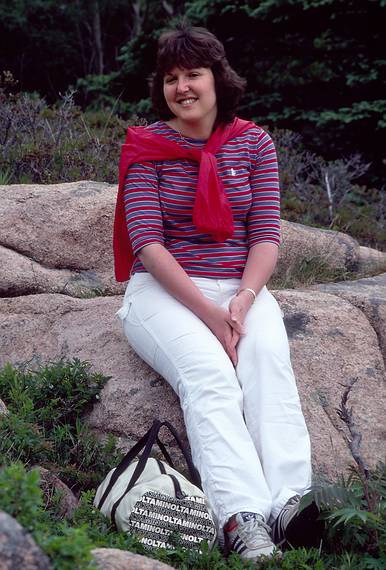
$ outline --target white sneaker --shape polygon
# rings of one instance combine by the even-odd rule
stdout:
[[[263,517],[259,514],[247,512],[240,512],[233,516],[224,528],[225,546],[225,554],[227,555],[231,552],[235,552],[239,554],[241,558],[255,562],[263,556],[271,557],[275,552],[279,552],[277,548],[270,538],[270,528],[264,521]]]
[[[322,536],[324,527],[322,520],[318,520],[320,512],[314,501],[305,508],[301,510],[299,509],[301,498],[299,495],[295,495],[285,504],[272,526],[272,536],[274,541],[278,546],[286,543],[293,547],[319,547]]]

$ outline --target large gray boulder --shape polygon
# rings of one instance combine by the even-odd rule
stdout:
[[[91,551],[94,559],[98,567],[102,570],[173,570],[173,567],[151,558],[114,548],[98,548]]]
[[[19,295],[51,291],[81,297],[102,293],[109,294],[122,290],[122,286],[117,285],[114,280],[112,257],[112,227],[116,187],[107,184],[81,181],[72,183],[49,185],[20,185],[0,186],[0,215],[2,222],[0,229],[0,263],[3,268],[0,279],[0,296]]]
[[[0,262],[2,269],[0,276],[0,366],[9,361],[16,365],[28,363],[31,367],[50,360],[77,357],[91,362],[95,369],[111,377],[88,419],[91,425],[100,433],[113,432],[127,444],[141,436],[155,417],[172,420],[183,434],[184,428],[178,400],[169,386],[134,354],[124,338],[119,321],[113,316],[120,306],[125,285],[115,283],[111,245],[116,186],[87,181],[64,184],[0,186]],[[371,466],[385,457],[384,417],[382,403],[385,393],[385,370],[381,352],[386,346],[385,277],[380,276],[353,282],[319,285],[316,290],[297,291],[279,290],[276,294],[284,312],[300,394],[313,445],[315,470],[333,478],[353,461],[344,441],[350,436],[336,413],[346,385],[357,379],[350,395],[355,417],[363,437],[363,455]],[[356,240],[342,233],[308,227],[283,221],[283,242],[275,281],[285,285],[296,283],[300,273],[319,272],[320,277],[380,272],[386,265],[386,253],[359,246]]]
[[[49,570],[52,568],[48,558],[36,544],[30,534],[12,517],[4,512],[0,511],[0,570]]]
[[[386,364],[386,272],[377,276],[350,281],[316,285],[313,289],[333,294],[345,299],[364,313],[374,329],[378,337],[379,343]]]
[[[0,296],[13,296],[49,292],[79,297],[116,294],[123,291],[124,285],[115,283],[113,270],[112,247],[113,215],[115,206],[116,186],[93,181],[81,181],[50,185],[16,185],[0,186],[0,264],[2,268],[0,276]],[[285,286],[297,279],[300,273],[311,270],[328,275],[343,275],[347,273],[377,273],[386,268],[386,254],[362,247],[352,238],[343,233],[317,229],[283,221],[283,239],[276,279]]]
[[[17,364],[28,362],[35,364],[49,360],[74,357],[90,361],[97,370],[111,377],[89,418],[90,424],[100,433],[112,432],[121,437],[124,442],[137,440],[149,426],[154,418],[169,419],[182,434],[184,429],[179,403],[172,389],[130,349],[122,332],[120,323],[114,315],[121,303],[121,297],[100,297],[92,299],[77,299],[57,294],[43,294],[0,299],[0,334],[3,340],[0,350],[0,367],[7,361]],[[276,295],[284,313],[300,395],[313,446],[313,461],[316,472],[334,478],[353,462],[344,440],[348,430],[337,417],[336,409],[340,403],[344,388],[354,378],[358,378],[350,397],[357,423],[363,435],[363,455],[370,465],[384,458],[386,449],[383,429],[385,386],[385,371],[376,333],[363,312],[337,296],[320,292],[278,291]]]

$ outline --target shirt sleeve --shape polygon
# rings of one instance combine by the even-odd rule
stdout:
[[[276,151],[274,144],[270,136],[264,130],[258,137],[255,159],[252,162],[250,181],[252,196],[252,205],[247,218],[248,244],[251,247],[258,243],[268,242],[280,245],[280,193],[278,167]]]
[[[158,183],[157,173],[153,162],[145,162],[143,163],[134,163],[129,167],[125,178],[123,196],[124,194],[124,201],[126,224],[131,245],[134,255],[137,255],[140,249],[147,245],[155,243],[164,244],[163,221],[159,198]]]

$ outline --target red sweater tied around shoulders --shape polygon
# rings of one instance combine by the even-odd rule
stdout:
[[[226,142],[238,136],[255,124],[235,117],[232,123],[217,127],[202,150],[193,148],[185,148],[163,136],[153,133],[144,127],[128,127],[125,144],[122,145],[119,167],[119,184],[115,212],[113,242],[115,269],[115,276],[117,281],[125,281],[129,279],[134,257],[127,230],[124,203],[124,182],[128,167],[135,162],[187,159],[197,162],[199,166],[199,172],[197,188],[193,212],[193,223],[200,232],[212,234],[214,241],[221,242],[232,237],[234,230],[233,215],[220,178],[217,169],[217,161],[215,155]]]

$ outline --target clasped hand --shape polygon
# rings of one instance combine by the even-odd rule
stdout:
[[[244,326],[245,317],[253,301],[250,295],[242,293],[232,298],[228,310],[214,304],[208,315],[208,317],[205,321],[207,325],[212,331],[221,343],[232,362],[235,367],[237,365],[238,359],[236,348],[241,336],[245,333]]]

